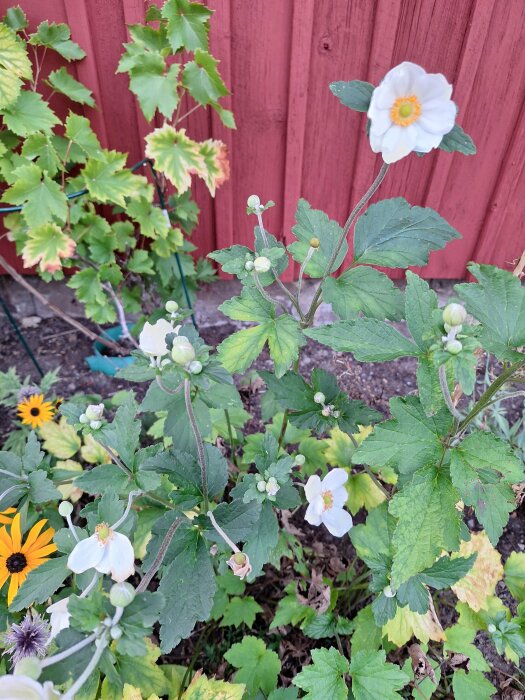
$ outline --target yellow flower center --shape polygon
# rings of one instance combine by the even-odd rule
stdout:
[[[110,540],[113,534],[112,530],[107,523],[99,523],[95,528],[95,533],[100,543],[105,544]]]
[[[324,509],[325,511],[331,509],[333,506],[333,496],[331,491],[327,491],[322,494],[322,496],[324,504]]]
[[[416,121],[421,114],[421,105],[418,98],[414,95],[397,98],[391,109],[391,120],[397,125],[405,127],[410,125]]]

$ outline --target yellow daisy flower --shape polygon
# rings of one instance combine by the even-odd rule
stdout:
[[[10,507],[12,508],[8,508],[5,510],[0,512],[0,524],[10,524],[11,522],[11,517],[15,512],[16,514],[16,508]]]
[[[44,423],[49,422],[53,417],[55,410],[51,402],[44,402],[44,394],[33,394],[18,404],[18,413],[23,425],[30,425],[32,429],[38,428]]]
[[[9,534],[5,526],[0,529],[0,589],[11,576],[8,592],[8,606],[12,602],[19,588],[25,580],[28,573],[49,559],[49,555],[57,550],[57,546],[53,543],[49,544],[55,533],[53,527],[41,532],[47,521],[46,519],[41,520],[34,525],[27,535],[26,541],[22,545],[22,538],[20,524],[20,516],[18,512],[12,522]]]

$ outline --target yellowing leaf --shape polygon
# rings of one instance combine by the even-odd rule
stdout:
[[[373,481],[367,473],[351,474],[347,483],[346,487],[348,494],[348,507],[353,516],[363,507],[367,510],[371,510],[387,499],[383,493]]]
[[[326,440],[327,448],[325,451],[325,457],[328,463],[334,466],[345,468],[352,466],[351,457],[356,448],[354,446],[349,435],[337,427],[330,431],[330,437]]]
[[[24,246],[22,256],[25,267],[31,267],[39,262],[40,270],[44,272],[55,272],[61,268],[62,264],[62,259],[71,257],[75,251],[76,245],[75,241],[66,234],[54,223],[47,223],[29,231],[27,240]]]
[[[140,689],[125,683],[123,689],[122,700],[144,700]],[[161,700],[158,696],[152,693],[147,700]]]
[[[40,429],[40,436],[44,439],[43,448],[52,455],[61,459],[67,459],[73,456],[79,449],[81,445],[81,440],[73,426],[66,421],[65,417],[61,417],[58,423],[51,421],[43,424]]]
[[[20,41],[14,31],[4,23],[0,23],[0,109],[5,108],[16,100],[19,94],[22,83],[22,79],[30,79],[32,75],[32,71],[31,64],[28,58],[24,42]]]
[[[167,123],[156,129],[146,137],[146,147],[145,151],[147,156],[154,159],[157,169],[164,173],[176,188],[180,194],[188,190],[191,184],[191,174],[195,173],[203,177],[207,174],[203,158],[200,153],[199,144],[186,136],[185,129],[177,130]]]
[[[243,684],[233,684],[218,680],[209,680],[203,675],[197,673],[189,686],[182,696],[182,700],[242,700],[246,686]]]
[[[430,640],[441,642],[446,640],[446,636],[438,619],[435,617],[430,608],[424,615],[413,612],[407,606],[402,608],[398,606],[396,614],[382,629],[383,633],[387,635],[388,639],[399,647],[405,644],[414,636],[421,642],[426,643]]]
[[[97,442],[95,440],[91,434],[86,434],[84,437],[84,444],[80,449],[80,453],[83,460],[91,464],[110,464],[112,461],[108,452]]]
[[[474,564],[467,575],[455,584],[452,589],[460,601],[465,602],[476,612],[487,607],[486,601],[488,597],[494,594],[496,585],[503,577],[504,571],[500,555],[490,542],[485,532],[473,533],[470,541],[461,543],[459,552],[452,555],[452,559],[459,556],[467,557],[473,553],[478,554]]]
[[[78,501],[83,494],[83,490],[77,487],[72,483],[65,483],[57,486],[63,500],[67,499],[74,503]],[[68,459],[63,461],[57,461],[54,470],[61,471],[72,472],[71,479],[83,472],[82,464],[74,460]]]
[[[215,196],[216,189],[230,178],[230,168],[227,153],[227,147],[223,142],[218,140],[209,139],[200,144],[199,154],[203,157],[204,164],[203,174],[200,175],[204,180],[210,192],[211,196]]]

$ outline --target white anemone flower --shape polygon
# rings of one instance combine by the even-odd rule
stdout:
[[[92,568],[101,573],[110,574],[113,581],[122,582],[134,573],[134,553],[132,545],[128,537],[116,531],[106,523],[100,523],[95,528],[95,534],[77,543],[68,558],[67,567],[78,575]]]
[[[58,636],[59,633],[63,630],[69,628],[70,612],[69,614],[68,607],[69,597],[65,597],[49,606],[46,609],[46,613],[50,615],[51,632],[50,636],[50,640]]]
[[[456,115],[456,106],[451,99],[452,87],[442,74],[430,74],[416,64],[409,62],[404,62],[389,71],[379,86],[374,89],[367,115],[371,121],[369,136],[372,150],[376,153],[381,152],[385,163],[394,163],[413,151],[425,153],[439,146],[444,135],[450,132],[454,126]]]
[[[160,358],[169,353],[166,341],[166,336],[171,333],[177,333],[181,326],[174,327],[168,320],[160,318],[155,324],[146,322],[139,336],[139,347],[143,352],[159,362]]]
[[[348,479],[348,475],[346,471],[340,468],[334,468],[322,480],[316,474],[310,477],[305,486],[305,495],[309,503],[305,516],[306,521],[312,525],[316,526],[324,524],[332,535],[340,538],[352,528],[353,522],[351,515],[343,508],[348,498],[348,494],[344,485]]]
[[[37,681],[22,675],[5,675],[0,678],[0,700],[57,700],[61,697],[59,693],[54,690],[52,682],[46,681],[43,685]]]

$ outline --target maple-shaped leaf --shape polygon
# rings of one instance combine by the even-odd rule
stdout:
[[[46,83],[52,87],[55,91],[65,95],[70,99],[81,104],[86,104],[92,107],[95,105],[91,90],[75,79],[64,66],[59,69],[51,72],[48,76]]]
[[[503,578],[504,572],[499,552],[493,547],[485,532],[472,533],[470,541],[462,541],[458,552],[451,557],[466,557],[476,552],[477,557],[470,571],[462,579],[452,586],[452,590],[461,601],[467,603],[470,608],[476,612],[487,607],[487,599],[494,594],[498,581]]]
[[[31,267],[39,262],[39,267],[42,272],[55,272],[61,268],[63,259],[71,257],[75,251],[76,243],[54,223],[46,223],[39,227],[29,231],[22,253],[24,267]]]
[[[10,104],[4,111],[3,118],[7,127],[18,136],[26,137],[35,132],[50,132],[55,125],[59,123],[59,119],[43,99],[40,94],[27,90],[23,90],[18,96],[16,100]]]
[[[65,136],[89,156],[97,158],[102,157],[102,149],[98,139],[92,129],[88,119],[74,113],[70,112],[65,122]]]
[[[382,651],[361,651],[352,656],[350,667],[350,675],[352,679],[352,692],[355,700],[371,700],[377,698],[384,700],[400,700],[401,697],[397,691],[404,687],[411,679],[396,665],[386,661],[386,652]]]
[[[203,173],[199,173],[204,180],[210,192],[211,196],[215,196],[216,189],[229,179],[230,175],[230,170],[227,147],[222,141],[218,140],[209,139],[200,143],[199,151],[204,163]]]
[[[36,228],[55,219],[62,223],[66,221],[68,208],[66,196],[57,182],[53,180],[34,163],[17,168],[13,173],[16,179],[13,185],[3,194],[2,201],[23,206],[22,213],[25,220],[30,228]]]
[[[51,23],[44,21],[37,27],[37,31],[30,36],[29,43],[33,45],[42,46],[53,49],[68,61],[82,59],[86,55],[82,48],[75,42],[70,39],[71,33],[70,29],[66,23]]]
[[[444,641],[446,637],[443,629],[437,617],[430,609],[424,614],[417,613],[410,610],[409,606],[397,608],[395,616],[385,624],[382,628],[383,635],[387,636],[388,640],[400,648],[405,644],[414,636],[421,642],[426,643],[430,640],[438,642]]]
[[[187,63],[184,68],[182,76],[182,83],[188,90],[191,96],[200,104],[205,105],[217,103],[220,98],[229,94],[229,92],[217,70],[218,61],[207,52],[197,49],[195,52],[195,60]]]
[[[182,696],[180,700],[241,700],[244,696],[246,686],[243,684],[234,683],[229,683],[222,680],[209,680],[199,671],[194,676],[190,684]]]
[[[143,113],[148,121],[152,119],[157,109],[164,116],[170,119],[179,102],[178,87],[178,77],[180,68],[180,64],[173,64],[166,69],[165,60],[160,53],[141,53],[141,60],[129,71],[130,79],[130,89],[137,97]]]
[[[345,700],[348,696],[348,690],[345,679],[345,675],[349,670],[349,661],[333,647],[328,649],[312,649],[312,663],[304,668],[293,680],[293,684],[306,691],[305,700],[313,700],[324,697],[334,700]]]
[[[0,23],[0,109],[3,109],[14,102],[18,96],[24,79],[30,79],[32,76],[32,69],[24,43],[18,40],[16,33],[4,23]]]
[[[154,159],[156,167],[159,171],[163,172],[180,193],[185,192],[191,185],[191,174],[195,173],[204,176],[206,171],[204,160],[200,152],[199,144],[186,136],[186,129],[177,130],[167,123],[156,129],[146,137],[146,147],[145,151],[147,156]]]
[[[174,53],[182,49],[189,51],[207,50],[208,46],[209,20],[213,12],[203,4],[197,3],[192,3],[187,0],[168,0],[164,4],[161,11],[162,17],[168,20],[167,25],[167,37]]]
[[[149,187],[145,177],[136,175],[129,170],[125,169],[126,155],[115,151],[110,151],[103,149],[98,158],[89,158],[81,174],[85,184],[92,198],[101,203],[113,203],[122,207],[126,206],[126,197],[143,196],[148,193]]]

